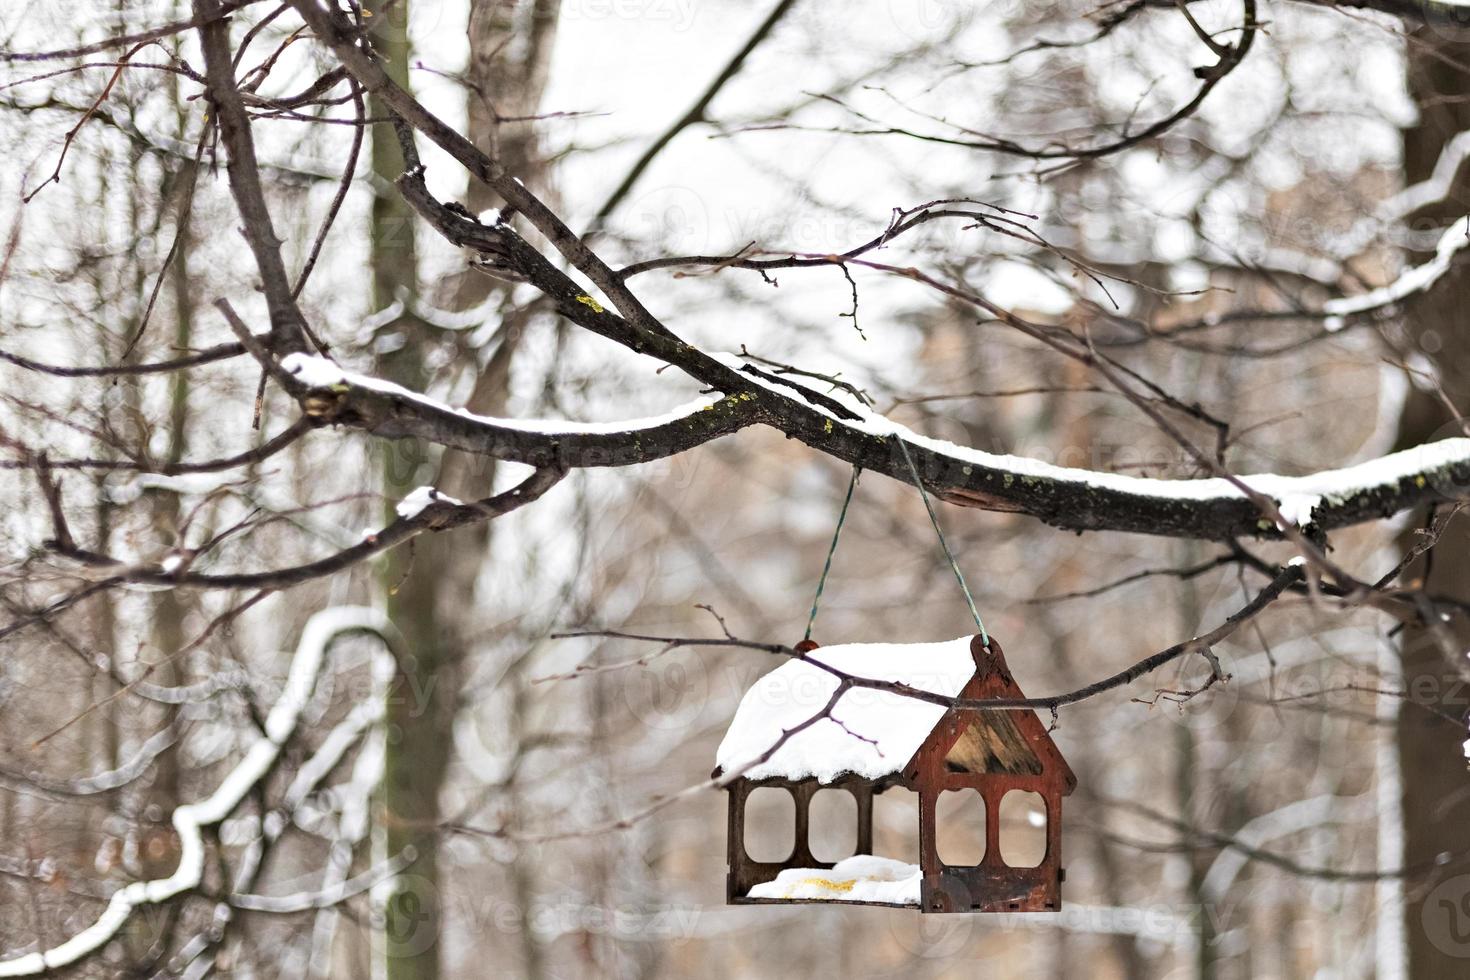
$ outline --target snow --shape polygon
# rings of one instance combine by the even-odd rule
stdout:
[[[331,360],[318,356],[293,353],[282,359],[282,369],[295,377],[310,388],[330,388],[347,383],[348,374]]]
[[[1299,493],[1285,495],[1280,499],[1278,508],[1283,519],[1292,525],[1299,527],[1304,527],[1311,523],[1314,509],[1320,504],[1322,499],[1320,494]]]
[[[870,410],[840,390],[814,392],[842,403],[858,418],[844,419],[795,395],[791,386],[802,387],[788,377],[779,385],[755,374],[741,373],[744,378],[782,398],[824,415],[836,426],[879,437],[896,436],[911,444],[957,460],[1000,471],[1017,480],[1039,479],[1140,496],[1187,501],[1204,501],[1241,498],[1240,490],[1226,478],[1160,479],[1071,468],[1008,454],[995,454],[925,436]],[[1315,508],[1470,459],[1470,439],[1453,437],[1348,467],[1293,478],[1269,473],[1239,477],[1254,491],[1270,496],[1295,515],[1298,525],[1310,520]],[[658,416],[615,422],[586,422],[507,419],[476,415],[378,378],[346,371],[323,357],[293,353],[282,360],[282,367],[313,388],[359,387],[399,397],[484,424],[517,431],[548,435],[633,433],[685,419],[721,401],[719,395],[710,394]],[[1397,296],[1423,288],[1444,272],[1453,254],[1469,240],[1459,223],[1442,237],[1438,257],[1385,288]],[[1332,302],[1366,309],[1392,300],[1372,298],[1376,292]],[[710,356],[738,372],[746,364],[737,354],[715,353]]]
[[[1001,471],[1018,480],[1038,479],[1127,494],[1184,501],[1205,501],[1242,497],[1240,490],[1225,478],[1183,479],[1159,479],[1065,467],[1029,458],[992,453],[919,434],[865,407],[838,389],[814,392],[840,403],[859,418],[846,420],[793,394],[792,389],[746,372],[745,378],[781,397],[827,416],[835,426],[878,437],[897,436],[912,445],[958,460]],[[1376,488],[1394,485],[1405,478],[1420,477],[1453,464],[1470,461],[1470,438],[1448,438],[1347,467],[1296,477],[1265,473],[1237,477],[1247,486],[1282,503],[1301,497],[1288,505],[1300,515],[1309,498],[1320,498],[1311,505],[1331,504]],[[737,371],[745,365],[737,354],[719,353],[712,355]]]
[[[1442,201],[1450,194],[1454,179],[1466,157],[1470,155],[1470,129],[1457,134],[1443,145],[1432,173],[1428,179],[1404,188],[1378,208],[1380,219],[1384,222],[1401,219],[1432,204]]]
[[[471,309],[454,311],[440,309],[403,290],[394,301],[387,306],[366,316],[358,323],[358,343],[366,344],[373,334],[399,320],[406,312],[410,312],[417,318],[439,329],[454,331],[472,330],[485,325],[497,317],[500,299],[496,298],[488,299]]]
[[[816,779],[826,784],[849,772],[873,780],[901,770],[947,712],[943,706],[872,688],[853,688],[844,693],[830,714],[791,737],[769,760],[745,769],[773,746],[785,731],[820,713],[838,687],[839,679],[807,660],[792,659],[764,676],[746,692],[718,749],[717,764],[727,774],[758,778]],[[949,698],[956,697],[975,672],[968,635],[950,641],[909,644],[851,644],[817,648],[807,658],[858,677],[899,683]]]
[[[395,507],[395,511],[400,518],[409,519],[415,517],[431,504],[437,502],[445,502],[457,505],[462,505],[462,501],[441,493],[435,488],[431,486],[421,486],[408,493]]]
[[[113,769],[84,777],[69,779],[58,779],[46,776],[38,772],[28,773],[27,780],[49,790],[78,796],[98,794],[114,790],[137,779],[157,757],[177,742],[179,733],[170,725],[162,729],[147,738],[128,761]]]
[[[159,903],[198,887],[204,875],[205,851],[202,829],[219,823],[229,816],[253,788],[269,773],[308,702],[332,640],[340,634],[362,630],[385,632],[391,628],[382,612],[362,607],[333,607],[314,614],[304,628],[282,692],[267,715],[263,735],[254,742],[239,763],[224,778],[213,793],[201,801],[177,806],[171,819],[180,841],[180,856],[174,873],[165,878],[131,883],[113,892],[104,910],[93,923],[52,948],[0,961],[0,978],[39,975],[75,962],[103,946],[122,929],[138,905]]]
[[[662,415],[616,422],[583,422],[556,420],[520,420],[477,415],[379,378],[347,371],[328,359],[319,356],[293,353],[282,359],[282,368],[311,388],[341,390],[345,387],[358,387],[402,398],[437,410],[455,414],[477,423],[524,432],[551,435],[579,435],[632,433],[684,419],[719,402],[719,395],[706,395],[677,407]]]
[[[239,474],[223,473],[195,473],[172,475],[143,473],[106,486],[106,494],[111,502],[123,505],[135,503],[146,490],[159,490],[189,496],[207,496],[240,481]]]
[[[233,907],[282,914],[319,909],[327,909],[340,904],[348,898],[361,893],[393,878],[412,865],[416,857],[415,849],[411,845],[385,863],[373,867],[353,878],[339,880],[321,889],[281,896],[238,893],[231,895],[230,903]]]
[[[1240,490],[1227,479],[1157,479],[1071,468],[1009,454],[996,454],[924,436],[866,408],[840,390],[816,392],[841,403],[858,418],[842,418],[795,395],[790,385],[801,386],[788,377],[779,385],[757,375],[742,373],[742,377],[782,398],[829,417],[833,423],[864,434],[882,437],[896,436],[913,445],[959,460],[1003,472],[1014,478],[1048,480],[1127,494],[1184,501],[1204,501],[1242,497]],[[1266,473],[1240,477],[1252,490],[1273,497],[1299,525],[1308,522],[1317,507],[1470,459],[1470,438],[1447,439],[1344,468],[1295,477]],[[282,360],[282,367],[313,388],[355,386],[400,397],[483,424],[524,432],[553,435],[633,433],[674,422],[708,408],[722,399],[710,394],[658,416],[615,422],[585,422],[507,419],[476,415],[378,378],[347,371],[323,357],[293,353]],[[1442,274],[1455,252],[1469,241],[1459,223],[1442,237],[1437,259],[1410,271],[1386,289],[1396,297],[1424,288]],[[1391,302],[1373,293],[1335,301],[1343,313]],[[737,354],[715,353],[710,356],[738,372],[746,364]]]
[[[764,898],[872,902],[917,906],[920,901],[922,874],[919,866],[887,858],[868,855],[856,855],[838,862],[830,869],[788,869],[781,871],[773,881],[752,886],[747,897]]]
[[[359,325],[359,330],[365,333],[370,334],[397,321],[402,315],[405,309],[403,299],[397,299],[385,307],[363,318]]]
[[[1437,245],[1435,257],[1421,265],[1405,270],[1394,282],[1359,295],[1331,300],[1323,305],[1323,312],[1329,315],[1323,324],[1330,332],[1342,328],[1346,315],[1384,307],[1430,287],[1448,270],[1456,253],[1470,243],[1469,217],[1453,223],[1441,236]]]

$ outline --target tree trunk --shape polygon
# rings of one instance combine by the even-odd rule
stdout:
[[[429,576],[410,574],[415,556],[412,548],[390,551],[384,572],[389,615],[405,639],[385,711],[386,744],[381,791],[381,818],[387,855],[411,853],[416,857],[407,872],[397,877],[386,910],[383,940],[387,980],[433,980],[438,977],[441,918],[437,840],[438,798],[447,760],[447,731],[452,708],[435,688],[444,682],[446,651],[432,614],[432,583]],[[417,296],[417,262],[413,213],[396,193],[376,195],[371,208],[370,252],[374,310]],[[374,44],[397,84],[409,87],[409,3],[380,0],[369,5]],[[383,483],[391,521],[393,503],[429,478],[428,448],[416,441],[400,440],[383,444]],[[401,348],[381,358],[380,374],[417,391],[425,387],[421,329],[411,316],[402,316],[385,330],[403,335]],[[403,169],[403,158],[391,128],[380,124],[372,130],[371,155],[373,170],[390,188]],[[382,118],[388,109],[377,99],[369,97],[368,115]]]
[[[407,650],[389,697],[383,795],[389,854],[412,847],[417,857],[411,872],[401,877],[386,923],[389,980],[425,980],[439,976],[443,885],[438,859],[439,798],[450,763],[455,722],[479,600],[474,589],[491,543],[488,523],[454,533],[421,537],[414,548],[392,552],[386,571],[390,615],[404,636]],[[471,55],[466,74],[470,139],[497,156],[508,171],[534,187],[539,169],[532,121],[498,124],[498,118],[533,116],[545,82],[558,5],[544,0],[531,3],[472,0],[468,25]],[[472,499],[489,495],[496,472],[493,459],[447,451],[436,463],[421,444],[404,440],[391,445],[384,473],[388,500],[395,501],[420,484],[432,484],[450,496]],[[375,307],[383,310],[402,295],[416,295],[413,217],[399,198],[378,199],[373,211]],[[480,370],[466,408],[481,415],[503,413],[511,364],[528,312],[505,303],[497,347]],[[408,341],[382,363],[385,376],[419,391],[428,383],[423,356],[434,339],[409,316],[394,326]],[[406,86],[410,47],[403,24],[408,12],[404,3],[385,7],[387,25],[379,44],[400,84]],[[461,275],[445,305],[462,309],[482,303],[498,288],[508,302],[510,292],[477,272]],[[397,145],[381,127],[374,137],[374,170],[391,182],[402,169]],[[477,212],[501,204],[481,185],[471,180],[464,203]],[[525,930],[525,975],[534,975],[540,959],[530,930]]]
[[[1409,700],[1400,708],[1397,733],[1403,784],[1404,865],[1411,869],[1434,869],[1406,880],[1405,927],[1409,976],[1416,978],[1464,977],[1470,970],[1470,865],[1464,856],[1465,827],[1470,824],[1470,784],[1460,743],[1465,739],[1462,653],[1470,644],[1470,633],[1463,615],[1445,626],[1453,635],[1453,660],[1429,630],[1409,629],[1402,634],[1400,654]],[[1404,179],[1409,185],[1429,177],[1446,142],[1470,125],[1470,46],[1452,33],[1422,29],[1409,38],[1409,86],[1421,114],[1416,124],[1404,132]],[[1409,306],[1403,342],[1405,358],[1422,355],[1435,365],[1450,399],[1463,410],[1470,402],[1470,322],[1463,313],[1470,300],[1470,271],[1459,263],[1425,296]],[[1405,575],[1409,580],[1423,576],[1430,591],[1461,600],[1470,599],[1470,522],[1462,516],[1453,522],[1428,563],[1420,562]],[[1401,449],[1462,432],[1455,418],[1435,393],[1414,385],[1400,421],[1399,441]],[[1470,172],[1462,167],[1445,199],[1412,216],[1413,228],[1437,230],[1470,213]],[[1424,262],[1424,251],[1408,253],[1407,262]]]

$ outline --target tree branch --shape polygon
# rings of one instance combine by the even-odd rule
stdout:
[[[275,231],[263,191],[248,115],[235,81],[228,20],[221,19],[223,8],[220,0],[195,0],[196,19],[203,23],[199,31],[205,59],[209,95],[228,154],[227,170],[231,190],[244,225],[243,230],[258,267],[271,319],[271,348],[283,354],[307,349],[308,327],[294,299],[294,291],[280,253],[281,241]]]
[[[180,839],[181,851],[176,871],[166,878],[135,882],[114,891],[101,915],[89,926],[50,949],[0,960],[0,978],[35,976],[75,963],[101,949],[125,926],[135,909],[142,905],[159,904],[200,886],[205,867],[204,829],[225,820],[275,767],[285,743],[294,733],[301,713],[309,701],[330,645],[336,638],[351,632],[380,632],[392,630],[380,611],[345,607],[325,610],[313,616],[304,629],[282,693],[266,719],[265,730],[208,798],[175,808],[171,822]]]

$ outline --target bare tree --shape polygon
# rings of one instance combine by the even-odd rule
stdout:
[[[0,16],[6,140],[32,155],[0,184],[14,208],[0,265],[7,543],[0,680],[0,975],[225,972],[431,977],[464,969],[649,976],[687,972],[658,916],[667,881],[718,877],[714,792],[737,771],[702,780],[709,748],[745,684],[777,658],[804,658],[832,677],[837,693],[763,752],[767,759],[854,689],[964,707],[957,699],[841,670],[795,643],[801,628],[857,636],[983,630],[982,609],[1056,656],[1022,658],[1050,692],[985,708],[1039,712],[1075,743],[1087,817],[1083,908],[1107,920],[1057,920],[1045,947],[986,932],[1002,956],[1066,975],[1101,950],[1116,974],[1291,975],[1302,965],[1354,975],[1454,975],[1470,855],[1455,833],[1464,793],[1466,587],[1462,512],[1470,480],[1458,304],[1470,215],[1463,201],[1463,7],[1446,2],[1152,3],[996,9],[895,30],[783,0],[741,15],[699,77],[659,78],[677,110],[616,139],[596,110],[590,51],[558,47],[593,6],[475,0],[461,24],[430,3],[198,0],[118,13],[68,40],[61,9]],[[743,951],[702,918],[702,975],[863,964],[880,941],[847,918],[830,948],[789,939]],[[1323,55],[1342,49],[1408,74],[1408,97]],[[892,932],[911,964],[930,964],[944,938]],[[1353,941],[1320,950],[1320,933],[1357,916]],[[1124,922],[1166,892],[1158,928]],[[1403,798],[1388,816],[1364,801]]]

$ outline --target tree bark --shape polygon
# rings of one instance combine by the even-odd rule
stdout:
[[[488,522],[455,534],[423,536],[412,551],[395,550],[386,570],[390,613],[406,640],[410,656],[401,663],[388,706],[388,747],[383,780],[390,854],[411,846],[418,856],[412,871],[402,878],[387,924],[388,980],[427,980],[439,976],[444,882],[436,843],[441,794],[451,760],[453,731],[477,618],[476,582],[491,544]],[[500,124],[500,117],[526,118],[535,114],[546,79],[558,5],[547,1],[472,0],[467,28],[471,54],[466,73],[468,137],[528,185],[536,183],[539,160],[532,120]],[[432,484],[450,496],[475,499],[489,495],[496,471],[494,459],[449,449],[434,460],[429,446],[418,439],[393,442],[385,472],[385,492],[395,501],[420,484]],[[503,415],[512,361],[529,311],[510,306],[509,291],[485,276],[468,270],[440,302],[452,308],[476,307],[499,288],[505,300],[497,346],[480,369],[465,408],[480,415]],[[375,307],[382,310],[403,295],[415,296],[413,212],[398,194],[379,198],[374,207]],[[425,351],[436,341],[420,323],[407,316],[397,326],[407,343],[383,361],[386,376],[417,391],[426,388]],[[388,24],[377,45],[406,88],[410,45],[402,24],[408,13],[402,3],[384,7]],[[391,183],[403,169],[396,141],[381,127],[374,137],[374,171]],[[479,182],[471,181],[465,204],[477,212],[503,204]],[[537,975],[540,959],[534,936],[525,930],[523,976]],[[371,115],[383,115],[383,106],[373,98]]]
[[[414,853],[414,864],[396,880],[385,911],[383,950],[387,980],[435,980],[440,974],[440,939],[442,932],[439,854],[437,844],[438,798],[447,762],[448,730],[453,708],[437,687],[447,681],[447,649],[433,616],[433,576],[413,575],[414,549],[391,550],[383,567],[388,613],[405,640],[389,687],[384,721],[386,733],[380,816],[387,855]],[[412,300],[418,292],[414,215],[398,194],[375,195],[371,207],[370,256],[374,310]],[[396,83],[408,88],[410,3],[381,0],[368,5],[373,44]],[[389,520],[393,520],[392,504],[429,479],[429,448],[417,440],[400,440],[387,446],[381,463]],[[401,335],[401,348],[382,357],[379,368],[384,377],[421,390],[425,382],[422,327],[407,314],[385,329]],[[380,124],[372,132],[371,157],[374,173],[390,185],[403,171],[403,157],[391,129]],[[369,95],[368,115],[379,119],[387,113],[379,99]]]
[[[1416,978],[1464,977],[1470,970],[1470,942],[1454,941],[1470,924],[1463,913],[1470,890],[1470,863],[1466,860],[1465,829],[1470,823],[1470,781],[1460,744],[1467,734],[1461,721],[1465,710],[1464,657],[1451,661],[1429,630],[1408,628],[1402,636],[1400,651],[1405,686],[1412,698],[1401,707],[1396,731],[1403,783],[1404,865],[1411,869],[1434,869],[1406,880],[1405,919],[1409,976]],[[1404,180],[1410,184],[1429,178],[1443,147],[1454,135],[1470,128],[1470,49],[1463,32],[1422,28],[1411,34],[1409,46],[1409,88],[1421,112],[1418,122],[1404,132]],[[1470,402],[1470,322],[1463,314],[1470,297],[1470,271],[1459,263],[1427,294],[1407,310],[1403,353],[1427,357],[1436,367],[1449,398],[1463,410]],[[1427,577],[1430,589],[1460,600],[1470,599],[1470,523],[1463,516],[1452,522],[1428,563],[1420,561],[1406,577]],[[1438,436],[1462,434],[1451,413],[1435,393],[1414,385],[1400,421],[1399,444],[1407,447]],[[1441,228],[1470,213],[1470,170],[1462,167],[1445,199],[1413,217],[1413,228]],[[1450,624],[1457,653],[1470,647],[1470,631],[1463,615]],[[1423,253],[1412,253],[1406,261],[1423,261]]]

